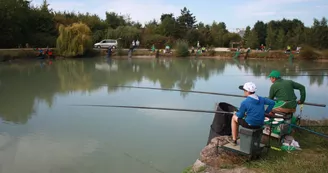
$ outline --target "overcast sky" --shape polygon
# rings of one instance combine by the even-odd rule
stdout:
[[[64,10],[79,12],[86,12],[98,14],[101,18],[105,18],[105,11],[111,11],[123,14],[129,14],[134,21],[138,21],[142,24],[153,19],[159,19],[162,13],[172,13],[176,16],[180,14],[180,9],[186,7],[197,17],[197,21],[201,21],[207,24],[211,24],[214,20],[218,22],[226,22],[228,29],[239,28],[244,28],[248,25],[253,26],[257,20],[261,20],[265,22],[272,20],[282,19],[284,17],[290,19],[297,18],[303,21],[307,26],[311,26],[313,22],[313,18],[321,18],[328,15],[328,12],[323,9],[328,9],[328,0],[197,0],[199,1],[191,0],[48,0],[51,9],[63,11]],[[32,3],[37,5],[41,4],[43,0],[32,0]]]

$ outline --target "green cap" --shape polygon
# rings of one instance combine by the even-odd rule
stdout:
[[[280,72],[276,70],[273,70],[269,75],[268,77],[278,78],[282,77],[280,75]]]

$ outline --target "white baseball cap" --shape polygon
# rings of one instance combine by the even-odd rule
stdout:
[[[243,85],[239,86],[239,89],[250,92],[255,92],[257,88],[256,89],[256,85],[252,82],[248,82]]]

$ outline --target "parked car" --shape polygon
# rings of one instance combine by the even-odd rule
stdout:
[[[95,43],[94,46],[96,48],[108,48],[109,46],[113,46],[113,48],[116,48],[118,43],[117,40],[111,39],[106,39],[99,42],[100,43]]]

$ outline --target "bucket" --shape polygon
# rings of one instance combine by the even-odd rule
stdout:
[[[232,116],[234,116],[230,113],[215,113],[215,115],[213,119],[213,121],[210,127],[210,131],[207,143],[207,146],[213,138],[220,136],[230,136],[231,134],[231,124]],[[216,111],[232,112],[237,111],[237,108],[234,106],[230,104],[224,102],[220,102],[216,107]]]

